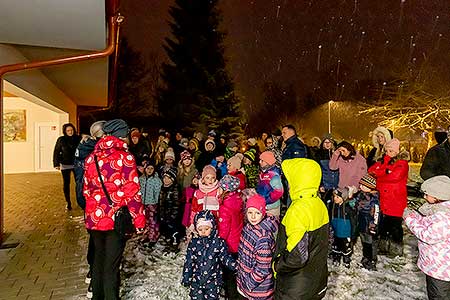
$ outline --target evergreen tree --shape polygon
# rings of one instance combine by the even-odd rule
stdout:
[[[224,47],[223,43],[225,34],[218,28],[221,21],[221,16],[218,7],[218,0],[175,0],[175,5],[170,8],[169,12],[173,20],[170,24],[173,38],[166,38],[165,50],[171,62],[162,65],[162,79],[164,87],[159,90],[158,104],[161,115],[166,122],[166,127],[181,128],[193,131],[198,130],[205,132],[209,129],[214,129],[223,132],[240,131],[239,99],[234,93],[234,85],[226,70],[226,61],[224,57]]]

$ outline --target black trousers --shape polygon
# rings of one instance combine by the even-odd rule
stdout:
[[[70,191],[71,173],[73,173],[75,177],[74,169],[64,169],[66,170],[61,170],[61,172],[63,179],[63,188],[65,199],[67,203],[68,207],[71,207],[70,193]]]
[[[450,282],[448,281],[443,281],[426,275],[427,292],[429,300],[446,300],[450,299]]]
[[[402,217],[389,216],[387,215],[382,214],[381,219],[379,231],[380,239],[388,240],[389,239],[396,243],[401,244],[403,243],[403,234],[402,221]]]
[[[344,238],[334,237],[334,241],[333,241],[331,253],[332,253],[333,260],[336,262],[340,262],[342,257],[344,263],[350,263],[351,261],[351,257],[353,252],[353,248],[351,238]]]
[[[87,257],[87,261],[89,265],[90,269],[91,272],[93,268],[93,264],[95,256],[95,247],[93,237],[90,230],[88,230],[89,237],[88,246]]]
[[[378,236],[366,233],[360,233],[361,243],[362,241],[362,247],[363,257],[370,260],[371,261],[377,261],[378,245]]]
[[[241,296],[237,290],[236,276],[235,272],[229,270],[228,268],[224,267],[223,270],[223,275],[225,294],[225,298],[228,300],[240,300],[245,299]],[[236,260],[237,258],[237,253],[233,253],[231,254]]]
[[[114,230],[108,231],[102,231],[92,230],[91,233],[95,248],[95,254],[92,277],[93,299],[96,300],[112,300],[119,299],[120,277],[120,265],[125,245],[125,241],[121,239],[119,235]]]

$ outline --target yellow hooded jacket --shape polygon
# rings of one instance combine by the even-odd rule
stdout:
[[[319,164],[310,159],[303,158],[287,159],[282,164],[282,170],[289,184],[289,191],[292,201],[281,223],[278,234],[273,264],[276,280],[275,299],[286,300],[297,299],[319,299],[325,295],[327,284],[327,276],[328,226],[329,220],[327,210],[323,202],[317,195],[321,179],[321,170]]]

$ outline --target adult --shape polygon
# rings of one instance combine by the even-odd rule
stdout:
[[[267,137],[265,141],[265,145],[266,149],[265,151],[269,151],[273,153],[275,157],[277,166],[281,169],[282,156],[282,152],[280,147],[279,146],[279,140],[276,136],[272,135],[268,137]]]
[[[137,165],[140,166],[142,163],[144,159],[148,159],[150,155],[151,152],[150,145],[147,140],[143,139],[139,130],[135,129],[130,132],[131,142],[129,148],[129,152],[133,154]]]
[[[420,172],[422,179],[426,180],[432,177],[440,175],[445,175],[450,177],[450,140],[448,137],[445,141],[440,144],[436,145],[429,149],[425,156],[424,160],[421,167]]]
[[[367,173],[367,166],[366,161],[362,155],[358,152],[355,149],[348,141],[343,141],[337,145],[337,148],[334,152],[329,162],[329,166],[330,170],[339,170],[339,180],[338,187],[343,188],[351,186],[358,188],[360,179]]]
[[[93,151],[98,140],[104,135],[103,128],[105,121],[97,121],[91,125],[90,130],[90,136],[84,136],[77,148],[75,154],[74,165],[74,169],[76,189],[76,199],[78,204],[84,211],[86,207],[86,200],[83,194],[84,174],[84,166],[85,158]],[[95,249],[94,242],[91,235],[89,235],[88,247],[87,256],[87,261],[89,266],[89,270],[86,276],[86,281],[89,285],[87,294],[87,298],[92,298],[92,282],[91,282]]]
[[[281,223],[278,233],[275,253],[273,257],[273,267],[276,279],[275,288],[275,300],[322,299],[326,292],[328,272],[327,266],[328,244],[328,227],[329,221],[327,209],[317,194],[321,178],[320,166],[314,161],[305,158],[286,159],[282,164],[282,170],[289,184],[292,203]]]
[[[282,127],[282,136],[285,143],[285,147],[282,154],[282,161],[287,159],[298,158],[304,158],[308,157],[307,146],[297,137],[297,133],[295,127],[289,124]]]
[[[393,132],[384,127],[380,126],[379,125],[372,133],[372,141],[373,147],[369,153],[367,159],[367,164],[368,168],[369,168],[382,157],[385,152],[385,148],[384,147],[386,142],[387,142],[393,138]]]
[[[144,209],[141,201],[139,181],[134,157],[129,153],[127,144],[128,126],[123,120],[116,119],[105,122],[103,130],[106,135],[98,141],[93,152],[85,159],[85,182],[83,190],[86,199],[85,224],[93,239],[95,247],[95,253],[92,278],[93,294],[93,299],[119,299],[120,275],[119,268],[126,241],[114,230],[114,214],[123,206],[127,206],[132,217],[134,225],[140,234],[145,225]],[[111,204],[106,196],[99,178],[98,171],[102,174],[104,186],[113,204]]]
[[[71,175],[74,171],[74,166],[75,152],[78,145],[80,141],[80,138],[77,134],[76,129],[74,125],[70,123],[64,124],[62,129],[63,135],[58,138],[54,148],[53,157],[53,164],[56,169],[61,171],[62,176],[63,180],[63,189],[65,198],[67,205],[67,210],[72,210],[72,207],[70,197],[70,187]]]
[[[337,147],[337,144],[332,137],[330,133],[323,138],[323,139],[315,155],[315,159],[319,164],[321,168],[322,173],[322,177],[320,186],[319,190],[321,195],[322,200],[326,203],[331,202],[332,198],[332,191],[338,187],[339,179],[339,172],[335,170],[330,170],[329,163],[334,152]]]
[[[406,185],[408,178],[408,163],[404,156],[399,152],[400,141],[395,138],[385,144],[386,153],[381,160],[374,164],[368,171],[376,177],[376,186],[380,196],[380,200],[381,220],[379,230],[380,239],[379,244],[380,254],[388,254],[393,257],[403,255],[403,237],[402,218],[404,210],[407,205],[407,189]]]

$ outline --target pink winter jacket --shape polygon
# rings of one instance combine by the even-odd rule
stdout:
[[[244,218],[243,211],[243,201],[238,191],[226,195],[224,199],[219,208],[219,217],[218,230],[219,236],[225,240],[228,247],[229,253],[237,253],[241,234],[243,227],[243,222]]]
[[[332,156],[329,162],[329,168],[332,170],[339,170],[339,182],[338,184],[339,188],[343,188],[347,186],[354,186],[359,189],[359,182],[362,177],[367,173],[367,164],[365,158],[357,151],[354,158],[349,160],[344,160],[340,155],[338,151],[335,151]]]
[[[404,217],[406,225],[410,230],[419,240],[418,244],[419,250],[418,266],[425,274],[437,279],[450,282],[450,201],[446,201],[441,203],[433,204],[432,212],[427,216],[423,216],[416,212],[412,211]]]

